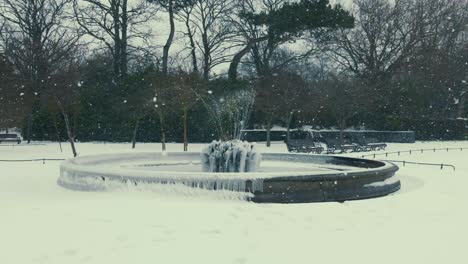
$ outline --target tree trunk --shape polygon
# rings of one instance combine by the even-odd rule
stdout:
[[[286,143],[289,143],[290,139],[290,128],[294,112],[292,111],[291,111],[288,116],[287,122],[286,127],[287,125]]]
[[[184,109],[184,151],[188,151],[188,121],[188,110],[186,109]]]
[[[57,97],[57,104],[62,114],[66,128],[68,139],[70,143],[73,155],[75,158],[77,155],[77,154],[74,142],[74,137],[70,123],[68,115],[60,100]]]
[[[458,117],[460,118],[464,118],[465,116],[465,108],[466,98],[466,94],[462,94],[459,101],[458,108]]]
[[[188,16],[186,20],[185,19],[185,24],[187,29],[187,33],[189,38],[190,44],[192,61],[193,69],[194,72],[198,73],[198,66],[196,54],[196,47],[195,42],[193,37],[193,33],[190,27],[189,20],[190,22],[190,18]]]
[[[167,40],[166,43],[163,48],[163,55],[162,70],[164,74],[168,74],[168,67],[169,51],[172,44],[173,39],[175,31],[174,17],[173,8],[173,0],[169,0],[168,3],[169,22],[170,24],[170,32]]]
[[[69,121],[68,114],[63,110],[62,109],[62,114],[65,122],[68,138],[71,145],[72,152],[74,157],[78,156],[77,155],[77,154],[74,142],[74,138]]]
[[[271,146],[271,127],[269,123],[267,127],[266,135],[267,139],[266,137],[267,143],[266,141],[266,146],[269,147]]]
[[[32,135],[31,133],[33,122],[33,110],[32,110],[28,118],[27,131],[27,144],[30,144]]]
[[[339,140],[340,143],[340,147],[343,146],[343,130],[344,129],[340,128],[340,137],[339,135],[340,139],[339,137],[340,141]]]
[[[57,125],[57,121],[55,115],[53,114],[51,114],[54,127],[56,132],[57,140],[58,141],[61,152],[63,152],[63,151],[61,143],[61,139],[59,130]]]
[[[115,1],[111,1],[112,18],[115,21],[113,31],[114,29],[114,34],[113,38],[114,44],[113,65],[114,71],[114,77],[118,79],[115,81],[120,81],[121,75],[121,70],[120,66],[121,62],[121,44],[122,46],[120,35],[120,17],[119,6]]]
[[[160,135],[162,147],[162,151],[165,152],[166,150],[166,141],[165,132],[164,123],[163,114],[161,113],[159,113],[160,123]]]
[[[229,67],[228,74],[229,79],[234,81],[237,80],[237,70],[240,63],[242,59],[250,50],[252,46],[252,45],[250,42],[245,48],[240,51],[235,55],[234,56],[231,62]]]
[[[344,136],[344,132],[346,120],[345,119],[341,119],[340,122],[340,147],[343,146]]]
[[[210,66],[210,62],[211,52],[206,33],[203,33],[202,36],[203,48],[204,50],[203,55],[204,59],[203,72],[203,76],[204,80],[209,80]]]
[[[231,80],[237,80],[237,70],[240,63],[242,59],[251,49],[253,45],[253,44],[258,43],[264,41],[268,39],[268,36],[264,36],[259,38],[249,40],[245,47],[241,50],[235,55],[234,56],[230,64],[228,71],[228,78]]]
[[[139,124],[139,119],[137,119],[135,123],[132,139],[132,149],[134,149],[135,148],[137,135]]]
[[[121,34],[121,40],[120,57],[120,64],[121,70],[120,68],[122,78],[125,78],[127,74],[127,63],[128,65],[127,58],[127,33],[128,23],[127,4],[127,0],[122,0],[122,13]]]

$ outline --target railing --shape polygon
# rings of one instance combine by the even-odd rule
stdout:
[[[62,158],[61,159],[57,158],[58,159],[52,158],[42,158],[40,159],[14,159],[0,160],[0,162],[33,162],[42,161],[44,165],[45,163],[45,161],[62,161],[66,160]]]
[[[454,165],[439,163],[430,163],[414,162],[408,161],[390,160],[381,160],[383,161],[395,163],[402,163],[404,167],[407,164],[421,165],[432,166],[440,166],[440,168],[441,170],[447,167],[453,168],[454,172],[456,169]]]
[[[468,150],[468,147],[461,147],[457,148],[436,148],[420,149],[416,149],[400,151],[387,152],[383,153],[375,153],[366,155],[362,155],[360,156],[361,158],[370,157],[377,158],[375,157],[385,155],[385,157],[388,157],[388,155],[396,154],[399,156],[403,153],[409,153],[410,155],[414,153],[424,153],[425,150],[427,152],[432,151],[430,152],[442,151],[459,150],[459,151]]]
[[[40,146],[47,145],[44,143],[26,143],[20,144],[8,142],[9,143],[5,142],[4,142],[0,144],[0,147],[20,147],[35,146],[42,145]]]
[[[389,152],[381,153],[376,153],[365,155],[361,155],[361,158],[372,157],[375,159],[377,156],[381,156],[385,155],[385,157],[396,154],[399,156],[402,154],[407,153],[411,155],[416,153],[421,154],[425,152],[450,151],[459,151],[468,150],[468,147],[459,147],[455,148],[453,147],[449,148],[445,147],[447,148],[435,148],[415,149]],[[432,166],[437,166],[441,168],[439,169],[449,168],[453,168],[451,169],[456,170],[455,166],[450,164],[438,163],[415,162],[410,161],[394,160],[381,160],[383,161],[397,163],[402,163],[404,167],[407,164],[419,165]]]

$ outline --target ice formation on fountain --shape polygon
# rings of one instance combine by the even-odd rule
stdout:
[[[227,142],[219,141],[214,141],[207,146],[201,153],[201,159],[202,167],[204,172],[223,172],[227,173],[240,172],[255,172],[259,167],[261,159],[261,154],[257,152],[253,144],[245,141],[236,140]]]

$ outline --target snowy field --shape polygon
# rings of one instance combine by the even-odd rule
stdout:
[[[398,173],[403,187],[398,193],[382,198],[341,203],[291,204],[255,204],[236,199],[236,195],[203,191],[180,194],[171,190],[156,192],[122,191],[105,193],[72,191],[59,187],[56,183],[59,173],[59,161],[33,162],[0,162],[0,264],[57,263],[63,264],[76,263],[137,263],[347,263],[468,263],[466,244],[468,237],[468,150],[445,151],[392,155],[383,159],[453,164],[456,170],[434,166],[401,165]],[[31,145],[0,145],[0,159],[67,158],[70,152],[66,143],[62,154],[57,143],[35,143]],[[139,144],[136,150],[130,150],[130,144],[80,143],[76,146],[80,155],[137,151],[160,151],[160,144]],[[386,151],[427,148],[468,147],[468,141],[462,142],[432,142],[409,144],[390,144]],[[261,151],[286,152],[285,144],[275,144],[269,149],[259,145]],[[168,151],[182,151],[182,144],[169,144]],[[189,151],[199,151],[203,145],[191,144]],[[357,157],[362,154],[346,154]]]

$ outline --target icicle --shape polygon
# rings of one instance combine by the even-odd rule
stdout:
[[[214,141],[203,150],[201,154],[202,170],[206,172],[253,172],[257,170],[260,163],[261,155],[257,153],[252,144],[236,140],[237,141],[226,142]]]

